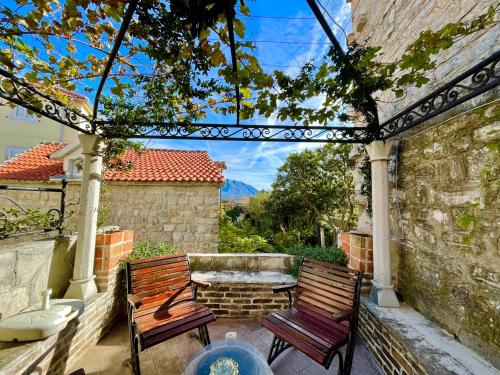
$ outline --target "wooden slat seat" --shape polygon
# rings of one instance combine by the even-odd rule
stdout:
[[[277,286],[273,288],[274,292],[289,292],[291,288],[296,288],[296,297],[293,305],[289,293],[290,306],[288,310],[271,313],[261,324],[274,333],[275,337],[269,354],[268,362],[270,363],[283,351],[291,345],[328,369],[335,355],[339,355],[339,373],[349,375],[356,335],[358,318],[359,296],[362,277],[361,272],[310,259],[304,259],[300,269],[297,284],[285,286]],[[346,360],[344,367],[343,357],[339,349],[347,345]]]
[[[207,327],[208,323],[217,319],[210,309],[196,302],[196,291],[199,286],[207,286],[208,283],[203,283],[191,279],[188,258],[186,254],[180,253],[166,256],[137,260],[127,263],[127,285],[129,306],[128,310],[130,331],[133,370],[134,374],[140,374],[139,352],[143,350],[196,328],[198,328],[202,344],[206,345],[210,343]]]

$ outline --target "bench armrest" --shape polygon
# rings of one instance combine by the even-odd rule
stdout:
[[[297,283],[293,284],[286,284],[273,286],[272,289],[273,293],[286,292],[288,296],[289,302],[289,308],[291,307],[292,303],[292,301],[291,290],[297,287]]]
[[[294,288],[298,286],[297,285],[296,283],[294,284],[286,284],[273,286],[272,289],[273,293],[284,292],[286,291]]]
[[[191,281],[195,286],[196,287],[207,288],[211,287],[211,283],[209,282],[198,280],[191,280]]]
[[[138,308],[142,305],[142,301],[140,297],[136,295],[130,294],[127,295],[127,300],[130,305],[134,308]]]
[[[348,308],[350,309],[343,310],[333,315],[332,318],[337,322],[341,322],[351,318],[353,316],[357,315],[358,313],[357,309],[352,308]]]
[[[207,288],[211,286],[211,283],[209,282],[198,280],[191,280],[192,285],[195,287],[193,288],[194,294],[195,301],[197,297],[197,292],[199,287],[203,288]]]

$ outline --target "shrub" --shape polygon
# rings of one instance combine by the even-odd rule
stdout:
[[[121,269],[124,269],[126,261],[128,261],[147,258],[166,255],[182,251],[176,248],[169,244],[165,243],[140,242],[135,245],[132,253],[125,259],[121,261],[120,266]]]
[[[267,240],[257,234],[255,228],[247,221],[242,221],[241,223],[235,224],[221,207],[219,222],[219,253],[243,253],[266,252],[272,252],[273,250],[272,246],[267,241]]]
[[[298,275],[300,264],[303,258],[310,258],[330,263],[341,266],[347,266],[347,255],[339,247],[329,247],[323,248],[319,246],[295,245],[285,250],[284,252],[291,255],[295,255],[295,259],[288,272],[294,276]]]

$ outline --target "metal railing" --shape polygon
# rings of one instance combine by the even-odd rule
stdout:
[[[0,239],[30,235],[35,235],[57,230],[61,236],[64,230],[65,206],[67,181],[62,179],[60,188],[50,187],[9,186],[7,185],[0,185],[0,190],[13,191],[41,192],[56,193],[60,193],[60,203],[59,208],[51,208],[44,212],[39,210],[34,210],[26,208],[11,197],[0,195],[0,200],[8,201],[13,208],[0,209]],[[21,230],[14,232],[9,231],[14,221],[19,221],[25,218],[29,221],[29,215],[33,215],[33,213],[37,213],[43,216],[50,218],[50,223],[41,227],[33,229],[28,222],[26,225],[27,229],[26,231]]]

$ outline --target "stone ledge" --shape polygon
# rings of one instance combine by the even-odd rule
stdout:
[[[402,374],[459,375],[499,375],[500,371],[494,367],[474,352],[457,341],[442,329],[409,306],[404,304],[399,308],[383,308],[378,306],[368,298],[362,298],[360,333],[370,351],[386,372]]]
[[[233,283],[256,284],[272,284],[293,283],[297,281],[293,276],[278,272],[265,271],[255,272],[227,271],[209,271],[205,272],[192,272],[192,279],[217,283]]]
[[[268,271],[285,272],[291,265],[294,258],[292,255],[277,253],[259,253],[255,254],[241,253],[188,253],[192,271]]]

